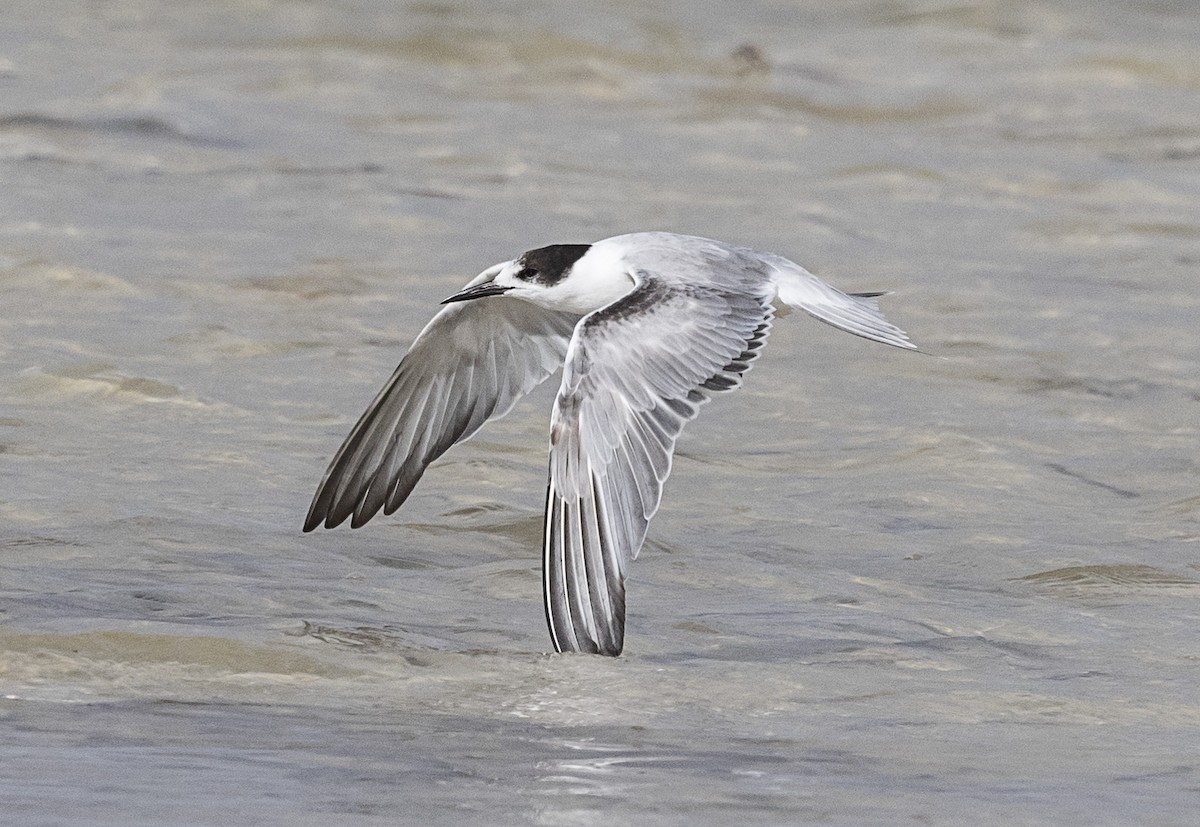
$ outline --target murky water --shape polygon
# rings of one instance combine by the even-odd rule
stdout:
[[[1187,2],[510,3],[114,3],[9,3],[0,14],[0,791],[5,823],[32,824],[1193,823],[1200,795],[1200,368],[1200,12]],[[632,574],[627,653],[619,659],[548,655],[537,565],[551,383],[433,468],[401,512],[358,531],[298,532],[310,496],[333,450],[440,301],[485,266],[531,247],[657,227],[777,250],[848,290],[894,289],[884,308],[928,353],[904,354],[845,336],[798,315],[781,320],[744,390],[713,402],[684,435],[665,502]]]

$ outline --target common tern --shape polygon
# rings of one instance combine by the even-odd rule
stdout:
[[[786,258],[708,239],[660,232],[619,235],[591,244],[551,244],[488,268],[442,304],[338,450],[317,489],[303,528],[363,525],[381,510],[390,515],[405,501],[428,466],[454,444],[472,436],[487,420],[507,414],[519,399],[561,367],[562,379],[550,419],[550,453],[543,542],[543,588],[546,616],[555,650],[620,655],[624,638],[626,569],[639,552],[660,501],[678,435],[712,394],[737,389],[768,338],[776,300],[849,333],[899,348],[915,349],[905,333],[881,316],[874,293],[843,293]]]

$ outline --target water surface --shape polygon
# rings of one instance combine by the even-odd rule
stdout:
[[[1192,823],[1199,789],[1200,451],[1200,298],[1200,16],[1186,3],[465,3],[119,3],[10,3],[0,16],[0,371],[0,799],[15,824],[259,824]],[[711,403],[683,436],[663,507],[631,575],[627,653],[620,659],[548,655],[537,570],[551,383],[433,467],[401,512],[356,531],[299,533],[311,493],[342,437],[443,298],[489,264],[546,243],[587,241],[642,228],[706,235],[784,253],[847,290],[893,289],[884,309],[926,352],[915,356],[845,336],[797,314],[781,319],[744,389]]]

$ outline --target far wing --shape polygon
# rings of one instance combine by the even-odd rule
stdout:
[[[618,655],[624,645],[624,572],[643,544],[649,521],[658,508],[677,436],[711,392],[734,389],[765,341],[770,328],[772,288],[764,284],[764,295],[753,296],[741,289],[681,284],[638,271],[634,290],[617,302],[581,319],[571,343],[551,422],[551,451],[544,542],[544,597],[550,631],[556,650]]]
[[[351,517],[351,528],[358,528],[381,509],[389,515],[404,502],[428,465],[452,445],[473,435],[487,420],[506,414],[519,399],[561,366],[569,337],[579,316],[547,310],[517,299],[495,297],[450,304],[438,313],[422,331],[390,379],[359,420],[331,462],[311,504],[303,529],[307,532],[322,524],[331,529]]]

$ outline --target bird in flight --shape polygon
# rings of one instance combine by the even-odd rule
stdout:
[[[898,348],[915,349],[905,333],[882,317],[875,300],[884,293],[844,293],[785,258],[713,240],[662,232],[619,235],[591,244],[550,245],[490,267],[445,301],[337,451],[316,491],[303,528],[361,526],[381,510],[390,515],[403,504],[430,463],[456,443],[473,436],[486,421],[506,414],[521,397],[562,367],[562,380],[550,418],[550,453],[543,542],[543,590],[546,615],[554,649],[619,656],[624,643],[626,570],[639,551],[660,501],[677,437],[711,395],[737,388],[767,340],[777,300],[844,331]]]

